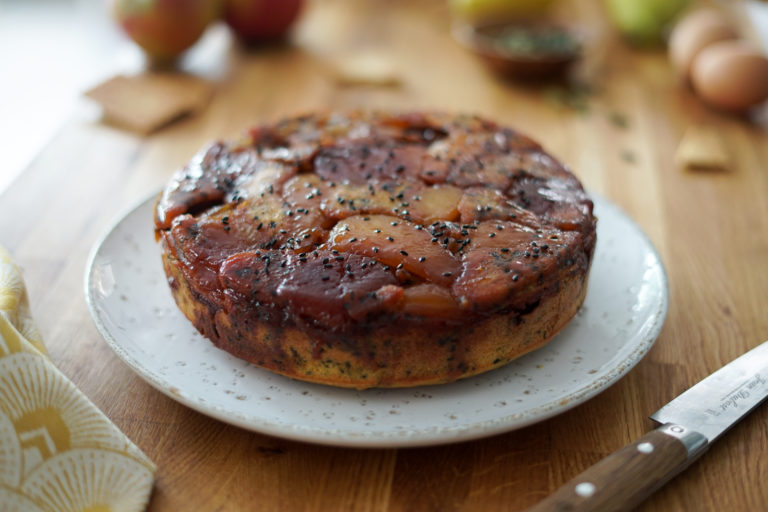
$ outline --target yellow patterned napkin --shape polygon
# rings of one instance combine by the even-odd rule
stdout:
[[[19,269],[5,250],[0,246],[0,511],[15,512],[120,512],[139,511],[145,508],[152,488],[155,466],[143,453],[56,368],[47,356],[39,333],[31,317],[24,284]]]

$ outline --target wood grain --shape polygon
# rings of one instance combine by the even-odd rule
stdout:
[[[207,59],[188,63],[188,68],[215,82],[217,90],[209,109],[144,139],[102,124],[84,102],[16,182],[0,198],[0,240],[23,267],[35,314],[57,366],[158,464],[158,478],[149,510],[278,510],[285,511],[520,510],[533,505],[592,464],[653,428],[646,416],[715,369],[768,338],[768,135],[766,126],[710,112],[677,82],[662,52],[630,50],[610,32],[595,1],[573,1],[570,16],[590,32],[589,51],[577,74],[581,87],[564,94],[558,86],[523,86],[498,78],[450,38],[447,11],[442,1],[320,0],[311,3],[290,45],[244,51],[221,30]],[[639,225],[662,254],[670,282],[671,302],[667,322],[654,348],[626,377],[596,398],[559,416],[515,432],[457,445],[403,450],[356,450],[308,445],[249,432],[200,415],[157,392],[132,373],[101,340],[87,312],[82,293],[83,272],[89,250],[117,215],[157,190],[207,140],[235,135],[257,122],[307,110],[360,106],[468,111],[486,115],[532,135],[580,176],[589,190],[617,202]],[[768,503],[764,456],[768,447],[768,409],[761,407],[716,443],[705,456],[644,503],[640,510],[760,510]],[[734,165],[727,172],[689,172],[674,167],[674,152],[683,132],[693,122],[716,128]],[[391,56],[402,78],[402,87],[341,87],[333,81],[333,62],[356,49],[370,49]]]
[[[528,512],[578,511],[613,512],[620,512],[633,509],[670,478],[685,468],[688,458],[688,451],[682,441],[654,429],[629,445],[619,449],[584,471],[528,510]]]

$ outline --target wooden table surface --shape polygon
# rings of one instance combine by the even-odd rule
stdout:
[[[532,505],[594,462],[652,428],[648,415],[695,382],[768,337],[768,123],[725,116],[708,110],[678,83],[662,52],[634,52],[612,36],[595,2],[579,1],[573,11],[590,36],[588,57],[576,72],[582,85],[566,94],[554,86],[520,86],[489,73],[482,63],[451,41],[446,7],[439,1],[319,0],[310,4],[289,45],[246,52],[223,36],[199,71],[216,82],[217,91],[208,109],[145,139],[100,123],[85,102],[0,199],[0,240],[23,267],[35,314],[56,365],[158,464],[157,479],[149,510],[519,510]],[[206,140],[235,136],[254,123],[313,109],[359,106],[467,111],[485,115],[529,133],[574,170],[591,192],[607,197],[626,211],[645,231],[662,256],[669,277],[670,307],[665,326],[650,353],[618,383],[589,401],[554,418],[520,430],[472,442],[414,449],[351,449],[305,444],[253,433],[204,416],[164,396],[135,375],[102,341],[86,309],[82,282],[88,252],[118,214],[159,188]],[[760,510],[768,503],[766,452],[768,448],[768,409],[763,406],[735,427],[700,460],[643,504],[642,510]],[[333,63],[354,50],[374,50],[392,58],[402,79],[401,87],[342,87],[334,80]],[[683,132],[694,124],[708,127],[723,141],[733,165],[725,172],[695,172],[678,169],[672,157]]]

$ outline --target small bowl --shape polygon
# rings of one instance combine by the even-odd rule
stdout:
[[[489,66],[501,74],[524,80],[542,80],[562,77],[580,57],[582,53],[582,43],[573,31],[553,24],[533,23],[528,24],[518,23],[507,23],[494,25],[476,26],[464,24],[455,26],[452,32],[455,39],[461,44],[485,60]]]

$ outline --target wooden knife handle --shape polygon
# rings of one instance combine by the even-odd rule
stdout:
[[[707,449],[707,440],[703,435],[678,425],[667,424],[613,453],[588,469],[561,487],[553,494],[527,511],[530,512],[561,511],[625,511],[636,506],[670,479],[684,469]]]

